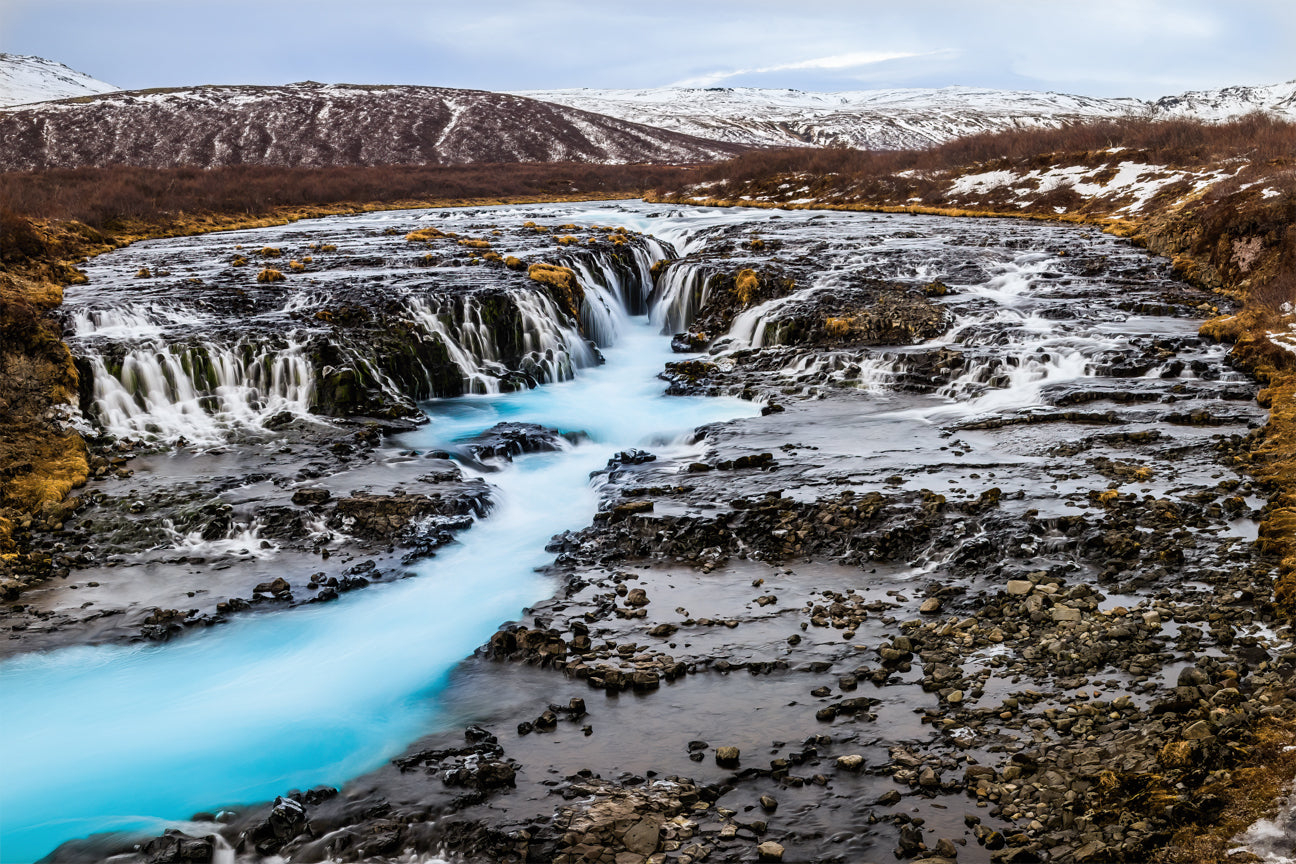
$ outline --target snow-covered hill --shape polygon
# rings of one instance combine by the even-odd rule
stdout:
[[[112,92],[119,88],[75,71],[60,63],[33,56],[0,53],[0,108],[16,105]]]
[[[1152,103],[1153,113],[1176,116],[1190,116],[1205,119],[1223,119],[1257,110],[1270,111],[1296,119],[1296,80],[1284,83],[1260,87],[1235,86],[1211,91],[1190,91],[1177,96],[1164,97]]]
[[[900,89],[827,93],[748,88],[530,91],[522,95],[698,136],[733,142],[770,145],[843,144],[871,149],[899,149],[929,146],[967,134],[1019,127],[1054,126],[1084,118],[1107,117],[1141,110],[1144,104],[1134,99],[1099,99],[1050,93],[952,87],[939,89]]]
[[[748,88],[522,91],[522,95],[684,133],[737,143],[789,146],[842,144],[869,149],[902,149],[931,146],[964,135],[1012,128],[1058,126],[1080,120],[1135,114],[1189,116],[1217,119],[1263,108],[1296,115],[1296,82],[1264,88],[1234,88],[1169,97],[1151,103],[1136,99],[1103,99],[1054,93],[953,87],[937,89],[900,89],[826,93]]]
[[[505,162],[682,163],[712,161],[736,154],[743,146],[710,141],[514,95],[434,87],[329,85],[310,82],[280,87],[229,86],[130,91],[0,110],[0,171],[121,164],[151,167],[249,165],[350,166]]]

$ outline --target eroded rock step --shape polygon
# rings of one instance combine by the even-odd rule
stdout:
[[[140,243],[92,262],[87,285],[71,289],[61,312],[82,375],[81,406],[94,450],[93,484],[57,513],[24,528],[44,537],[46,565],[1,587],[9,600],[0,655],[72,643],[171,638],[186,629],[220,623],[234,614],[332,600],[349,590],[410,575],[410,563],[430,555],[491,508],[490,492],[480,476],[465,477],[450,457],[480,473],[509,453],[411,452],[390,438],[427,421],[415,404],[425,398],[518,391],[565,379],[602,361],[599,346],[614,342],[626,310],[643,312],[651,286],[650,267],[670,246],[615,226],[538,225],[524,216],[495,222],[493,213],[453,211],[325,220],[290,227]]]

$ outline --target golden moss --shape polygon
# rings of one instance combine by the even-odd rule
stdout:
[[[485,260],[495,262],[500,262],[503,260],[502,256],[498,253],[491,251],[492,252],[487,252],[482,256]]]
[[[411,242],[427,242],[432,240],[446,237],[445,233],[434,227],[428,227],[409,232],[405,236],[406,241]],[[322,247],[322,251],[331,251],[326,247]]]
[[[136,276],[138,278],[150,278],[152,274],[148,267],[142,267],[137,271]]]
[[[827,335],[831,337],[843,337],[849,334],[853,328],[854,319],[845,317],[827,317],[824,322],[824,330]]]
[[[284,274],[278,270],[271,268],[264,268],[257,274],[256,281],[260,283],[271,283],[285,280]]]
[[[489,241],[482,239],[460,239],[457,245],[473,249],[490,249],[491,245]]]
[[[1185,740],[1166,742],[1158,755],[1158,762],[1165,768],[1180,768],[1189,765],[1196,750],[1194,742]]]
[[[518,258],[513,256],[508,256],[504,258],[505,266],[513,270],[521,270],[526,268],[525,262]]]
[[[295,272],[301,272],[306,269],[305,264],[300,261],[292,260],[288,264],[289,269]]]
[[[1119,497],[1119,492],[1114,489],[1108,489],[1098,494],[1097,499],[1100,504],[1107,504],[1116,501]]]
[[[579,242],[577,237],[570,235],[567,235],[556,238],[556,244],[566,246],[574,243]]]
[[[89,471],[86,448],[79,435],[72,433],[59,437],[32,441],[33,450],[28,455],[35,469],[8,480],[4,493],[5,503],[23,510],[36,511],[55,506],[75,488],[85,484]]]
[[[734,283],[734,293],[739,302],[744,305],[749,304],[759,290],[760,282],[758,275],[753,269],[748,268],[742,270],[736,275]]]
[[[576,275],[571,269],[541,262],[537,262],[529,266],[527,273],[528,278],[551,287],[555,301],[571,316],[578,317],[583,300],[583,292]]]
[[[247,264],[248,262],[247,258],[240,256],[236,256],[231,262],[231,266],[242,266]]]
[[[259,253],[261,257],[266,258],[277,257],[281,257],[281,249],[267,246],[262,248]]]
[[[337,250],[336,245],[332,244],[324,244],[319,247],[318,251],[325,252],[333,252]]]

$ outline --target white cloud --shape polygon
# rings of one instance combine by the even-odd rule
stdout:
[[[705,87],[714,86],[722,81],[741,76],[777,72],[800,70],[831,70],[835,71],[851,69],[902,59],[925,56],[925,54],[909,52],[851,52],[789,63],[762,67],[746,68],[712,72],[678,81],[671,85],[681,87]]]

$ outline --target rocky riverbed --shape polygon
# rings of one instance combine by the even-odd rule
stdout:
[[[163,838],[109,835],[63,845],[52,860],[285,860],[646,861],[1139,861],[1166,847],[1181,826],[1210,823],[1238,766],[1264,752],[1263,730],[1296,712],[1291,631],[1271,613],[1272,562],[1252,545],[1263,496],[1246,475],[1252,430],[1264,421],[1253,386],[1195,327],[1220,300],[1172,279],[1165,264],[1091,228],[860,214],[680,211],[634,204],[446,213],[423,240],[413,213],[364,223],[366,252],[290,313],[249,311],[246,320],[282,335],[280,321],[311,322],[280,354],[306,358],[307,397],[271,412],[264,394],[204,448],[157,424],[158,408],[144,404],[114,433],[90,393],[84,409],[104,430],[101,492],[50,538],[68,576],[26,589],[6,610],[10,654],[75,642],[194,637],[185,627],[266,612],[291,620],[297,604],[421,570],[494,521],[495,478],[604,438],[589,402],[589,428],[530,421],[515,388],[586,374],[629,321],[588,308],[589,298],[647,315],[682,354],[659,363],[656,390],[675,400],[742,400],[755,410],[701,426],[683,441],[649,437],[591,462],[596,512],[547,539],[545,594],[451,671],[433,696],[438,712],[380,768],[259,807],[220,799]],[[399,310],[438,301],[470,266],[474,293],[514,284],[553,304],[554,362],[525,365],[526,353],[474,354],[462,314],[424,354],[474,360],[421,378],[503,393],[425,404],[432,423],[420,431],[403,426],[416,399],[455,392],[386,368],[347,412],[328,407],[324,354],[345,349],[380,370]],[[103,259],[119,276],[180,266],[202,239]],[[355,223],[332,219],[326,230],[305,223],[256,242],[344,247]],[[432,264],[426,282],[392,257],[419,243],[441,244],[464,262]],[[537,260],[568,269],[581,293],[565,280],[522,279]],[[85,363],[134,349],[85,343]],[[360,330],[338,321],[343,306],[371,310]],[[492,237],[493,262],[462,238]]]

